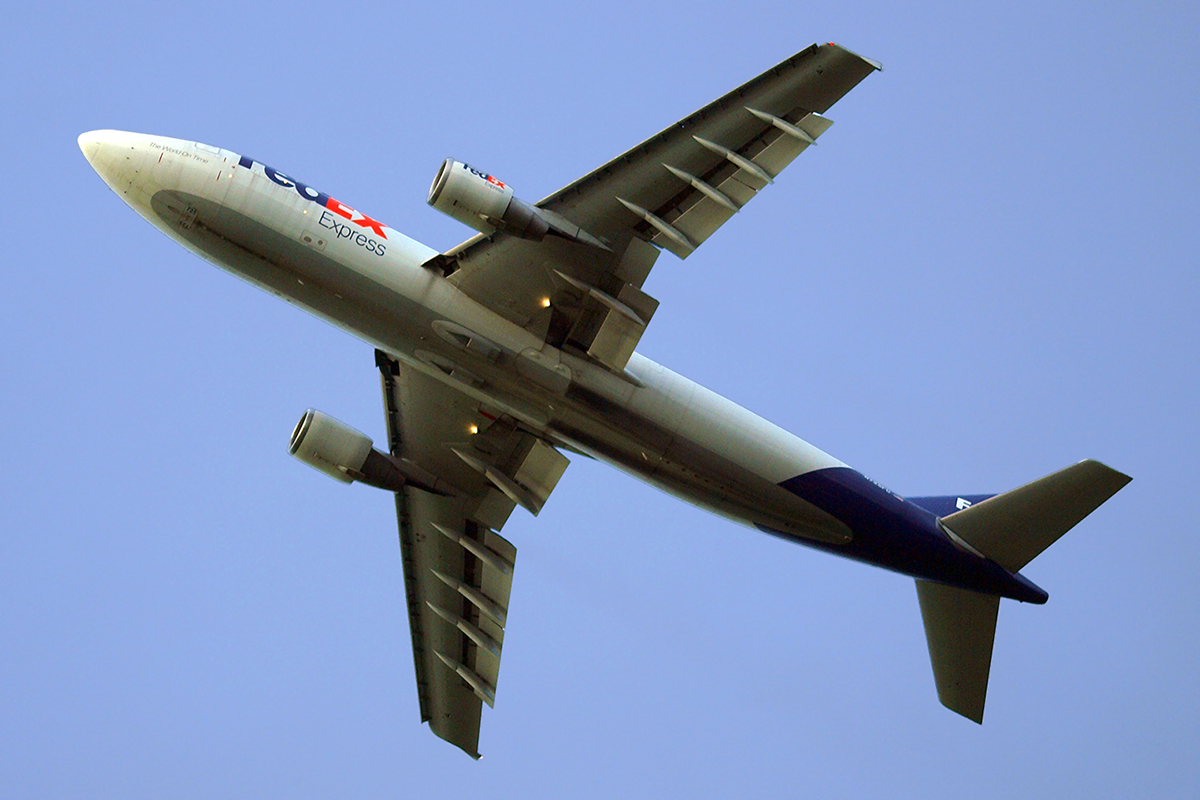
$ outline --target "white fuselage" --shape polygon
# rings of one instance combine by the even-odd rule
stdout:
[[[404,362],[506,413],[552,443],[602,459],[691,502],[747,524],[833,545],[850,539],[850,531],[841,523],[777,485],[791,477],[844,464],[777,426],[640,355],[631,357],[625,378],[574,354],[559,350],[465,295],[438,273],[422,266],[438,252],[270,168],[232,152],[192,142],[107,130],[80,138],[86,155],[111,188],[150,223],[198,255],[348,331]],[[466,329],[500,349],[508,358],[483,358],[438,334],[438,322]],[[568,376],[571,391],[558,391],[537,375]]]

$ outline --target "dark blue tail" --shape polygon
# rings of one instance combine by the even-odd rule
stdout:
[[[995,496],[988,494],[966,495],[944,496],[916,497],[905,498],[909,501],[940,517],[945,517]]]

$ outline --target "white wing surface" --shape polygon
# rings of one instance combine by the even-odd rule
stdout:
[[[608,367],[620,372],[658,304],[640,289],[661,247],[684,259],[769,184],[798,155],[819,138],[832,123],[821,114],[880,65],[833,44],[813,45],[783,62],[536,204],[562,230],[582,232],[576,239],[551,235],[538,242],[497,233],[477,236],[435,259],[451,281],[474,299],[559,346],[575,346]]]
[[[545,443],[450,386],[396,362],[383,353],[376,352],[381,373],[391,455],[420,465],[459,493],[443,497],[408,485],[396,495],[400,543],[421,716],[436,734],[477,758],[482,703],[494,705],[516,549],[497,533],[518,503],[537,513],[565,468],[568,461]]]

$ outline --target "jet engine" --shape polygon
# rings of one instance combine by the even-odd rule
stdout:
[[[356,480],[375,487],[395,492],[409,485],[440,495],[452,494],[453,490],[431,473],[412,463],[383,453],[373,447],[373,441],[361,432],[320,411],[308,409],[295,428],[290,441],[289,453],[301,461],[343,483],[350,483]]]
[[[436,209],[483,233],[490,234],[497,230],[519,238],[540,241],[551,228],[550,223],[532,206],[515,197],[511,187],[492,176],[456,160],[446,159],[432,183],[427,202]]]

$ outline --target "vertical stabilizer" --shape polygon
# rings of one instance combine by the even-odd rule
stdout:
[[[939,700],[948,708],[978,723],[982,723],[1000,597],[988,595],[917,579],[916,584]]]

